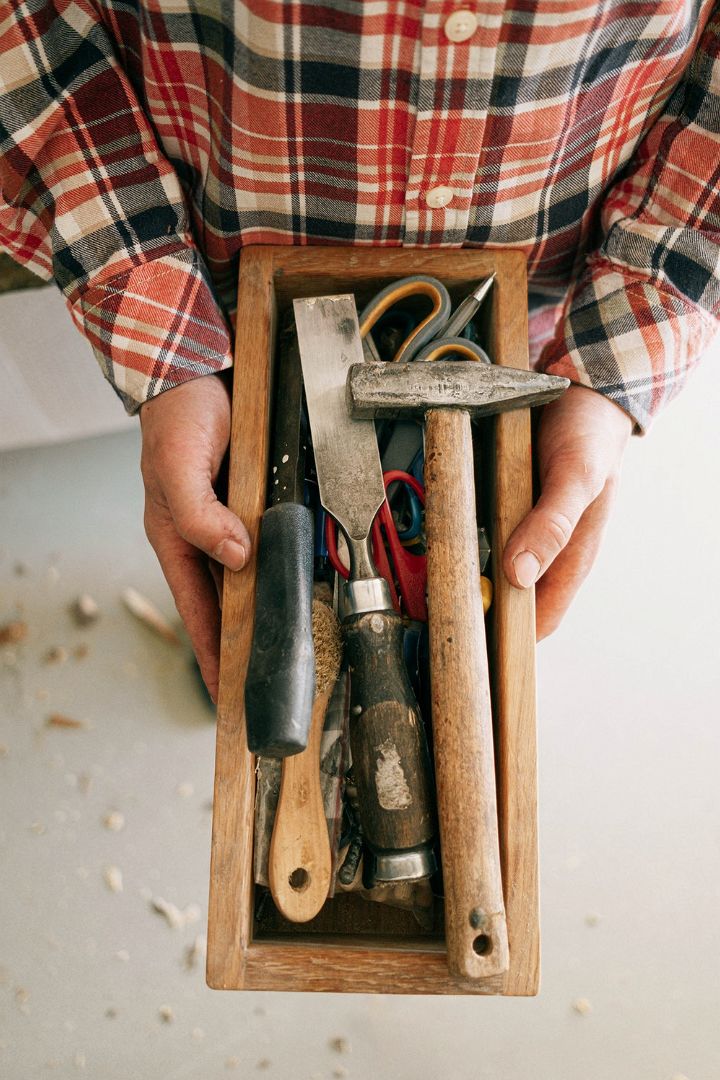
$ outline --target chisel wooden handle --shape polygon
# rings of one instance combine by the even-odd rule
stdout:
[[[343,623],[350,673],[350,737],[355,781],[357,785],[361,821],[366,842],[376,851],[397,851],[416,848],[432,843],[435,833],[431,769],[424,726],[407,674],[402,652],[404,628],[402,620],[393,610],[367,612],[350,618]]]
[[[470,414],[460,410],[431,410],[426,417],[425,448],[425,478],[429,625],[433,732],[439,824],[445,897],[445,924],[449,971],[458,977],[477,979],[500,974],[509,968],[509,952],[500,863],[491,706],[478,551]]]
[[[330,885],[332,860],[320,778],[320,749],[325,715],[334,686],[332,682],[323,692],[317,694],[314,701],[307,749],[298,755],[285,758],[283,762],[281,785],[270,848],[268,874],[271,891],[275,904],[285,917],[295,922],[306,922],[318,913],[326,900]]]

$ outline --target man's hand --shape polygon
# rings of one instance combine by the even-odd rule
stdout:
[[[218,688],[220,617],[218,590],[219,569],[211,560],[236,572],[245,565],[251,548],[248,533],[242,522],[218,500],[214,487],[230,438],[230,397],[221,377],[211,375],[195,379],[165,392],[142,406],[140,414],[143,441],[141,465],[146,494],[145,529],[174,597],[177,609],[188,631],[205,683],[215,702]]]
[[[595,560],[615,496],[623,456],[632,428],[632,420],[619,406],[592,390],[573,384],[558,401],[545,407],[540,421],[537,451],[541,498],[515,530],[507,543],[503,557],[503,569],[511,584],[525,588],[537,581],[537,639],[541,640],[556,629]]]

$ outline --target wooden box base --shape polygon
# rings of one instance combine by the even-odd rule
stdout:
[[[207,981],[215,989],[289,990],[343,992],[534,995],[539,981],[535,692],[535,618],[533,590],[522,592],[509,586],[496,562],[493,604],[488,617],[493,702],[500,843],[511,965],[506,975],[473,983],[451,978],[446,968],[441,909],[431,932],[421,932],[412,915],[347,894],[332,899],[312,923],[294,926],[278,918],[256,919],[256,891],[253,882],[254,759],[247,749],[242,691],[254,625],[255,558],[241,574],[225,574],[209,911]],[[485,308],[484,343],[496,364],[527,369],[527,292],[524,256],[512,251],[267,247],[249,247],[242,254],[240,266],[228,504],[245,522],[255,546],[266,499],[275,335],[279,319],[297,297],[354,291],[359,307],[387,283],[413,273],[431,274],[444,282],[456,303],[480,280],[495,270],[496,282]],[[484,422],[494,462],[488,493],[492,551],[498,553],[532,503],[530,411],[521,409]]]

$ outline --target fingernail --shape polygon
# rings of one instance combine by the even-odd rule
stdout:
[[[246,561],[246,553],[244,547],[239,543],[233,540],[224,540],[218,546],[212,556],[230,570],[235,571],[242,569]]]
[[[540,562],[534,554],[528,551],[523,551],[513,559],[513,565],[517,581],[521,587],[528,588],[534,584],[538,576],[540,569]]]

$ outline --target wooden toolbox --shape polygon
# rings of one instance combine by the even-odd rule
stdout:
[[[327,901],[321,913],[309,923],[293,924],[266,914],[270,896],[264,898],[264,918],[258,920],[253,868],[255,761],[247,749],[243,694],[254,621],[255,565],[225,576],[209,909],[207,980],[211,988],[297,991],[534,995],[539,989],[535,688],[535,619],[533,590],[514,590],[502,575],[498,557],[513,529],[532,505],[530,413],[524,408],[481,421],[477,436],[485,445],[484,461],[492,460],[491,477],[483,474],[481,487],[494,556],[494,600],[487,619],[492,687],[500,848],[510,953],[510,969],[503,975],[472,982],[450,977],[446,963],[441,899],[431,929],[421,929],[411,913],[367,901],[356,894],[340,894]],[[355,292],[359,308],[388,283],[413,273],[439,277],[457,304],[478,281],[495,271],[497,280],[483,311],[483,343],[496,364],[527,369],[527,288],[524,256],[514,251],[438,250],[319,247],[249,247],[241,254],[228,503],[246,524],[255,547],[266,500],[276,329],[296,297]]]

